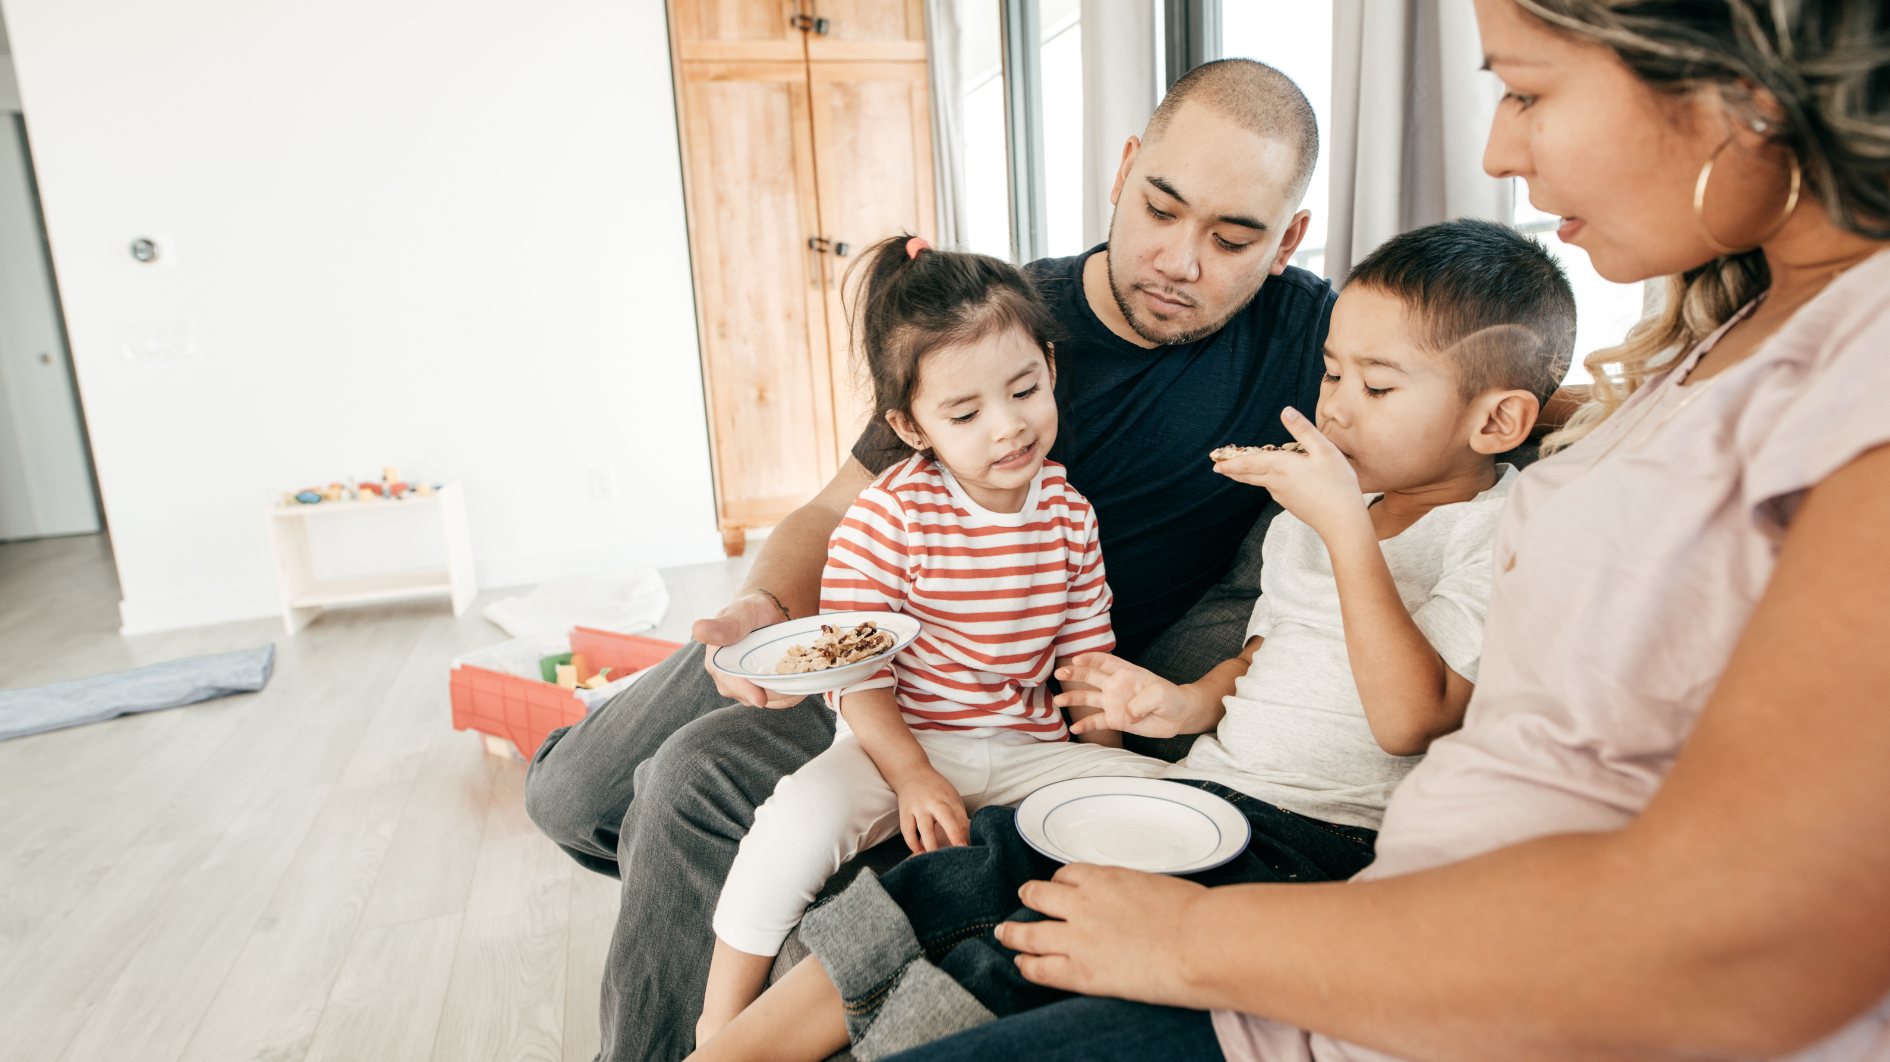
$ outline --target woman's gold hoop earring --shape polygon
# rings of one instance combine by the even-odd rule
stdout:
[[[1699,171],[1693,198],[1693,210],[1698,230],[1705,242],[1721,256],[1742,254],[1757,248],[1781,231],[1795,210],[1800,198],[1802,178],[1801,166],[1795,152],[1787,153],[1790,164],[1790,182],[1787,200],[1776,226],[1748,247],[1738,248],[1723,244],[1711,234],[1704,216],[1704,201],[1706,192],[1717,156],[1732,142],[1730,138],[1718,147]]]

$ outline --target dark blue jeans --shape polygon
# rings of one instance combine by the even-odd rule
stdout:
[[[1118,1025],[1149,1021],[1178,1030],[1206,1030],[1204,1044],[1214,1043],[1206,1014],[1107,1000],[1086,1000],[1024,980],[1014,962],[1015,954],[990,933],[1000,922],[1041,920],[1044,916],[1020,905],[1016,892],[1025,881],[1049,879],[1061,864],[1032,850],[1017,832],[1013,808],[985,808],[971,818],[971,844],[910,858],[878,879],[863,873],[840,897],[807,913],[800,935],[822,964],[845,1000],[854,1056],[864,1062],[925,1044],[915,1059],[974,1058],[981,1062],[1043,1057],[1043,1050],[1022,1044],[1054,1040],[1074,1058],[1175,1057],[1175,1045],[1152,1044],[1145,1055]],[[1209,886],[1258,882],[1346,880],[1372,862],[1375,832],[1300,816],[1211,782],[1186,782],[1228,799],[1246,815],[1253,829],[1248,848],[1231,862],[1188,879]],[[1019,1036],[1014,1054],[1008,1032]]]

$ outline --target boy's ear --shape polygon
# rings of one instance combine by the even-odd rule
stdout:
[[[904,443],[916,451],[924,452],[930,446],[924,434],[906,414],[899,410],[888,410],[885,415],[887,423]]]
[[[1514,449],[1527,440],[1540,414],[1540,401],[1534,393],[1525,390],[1513,389],[1486,393],[1472,404],[1470,445],[1475,452],[1486,455],[1497,455]]]

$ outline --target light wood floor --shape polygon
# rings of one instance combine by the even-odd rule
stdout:
[[[130,638],[116,634],[118,588],[103,535],[0,545],[0,689],[277,642],[275,675],[266,691],[0,743],[0,1059],[23,1062],[199,1062],[591,1060],[597,1045],[597,987],[617,898],[615,881],[581,870],[534,830],[521,808],[524,762],[486,756],[476,735],[451,729],[446,674],[452,657],[505,637],[478,614],[492,593],[457,620],[441,600],[332,611],[292,639],[272,619]],[[691,620],[724,602],[747,568],[737,561],[665,571],[674,600],[658,636],[682,639]]]

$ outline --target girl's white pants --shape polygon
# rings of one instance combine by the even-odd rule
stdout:
[[[757,809],[753,827],[741,843],[714,914],[713,927],[718,938],[746,954],[774,956],[829,877],[860,852],[899,834],[898,797],[842,719],[832,746],[791,775],[782,778],[770,799]],[[938,731],[913,731],[935,769],[965,797],[968,815],[987,805],[1013,805],[1044,784],[1084,776],[1156,777],[1168,763],[1123,750],[1072,741],[1047,742],[1017,731],[979,738]]]

